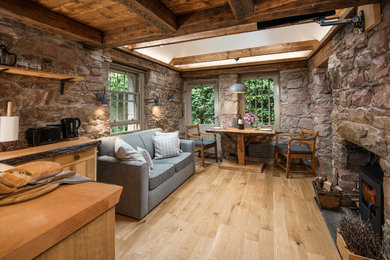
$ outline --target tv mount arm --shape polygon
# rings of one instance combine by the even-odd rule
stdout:
[[[348,24],[352,23],[354,27],[355,28],[359,28],[361,32],[364,32],[365,24],[364,14],[363,10],[361,10],[358,16],[355,16],[351,18],[346,19],[330,20],[326,20],[325,17],[322,17],[314,19],[320,26],[328,26],[344,24]]]

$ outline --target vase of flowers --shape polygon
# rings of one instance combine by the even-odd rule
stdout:
[[[259,119],[257,115],[253,113],[246,113],[244,117],[244,119],[246,123],[246,125],[251,126],[249,127],[254,128],[257,121],[259,121]]]

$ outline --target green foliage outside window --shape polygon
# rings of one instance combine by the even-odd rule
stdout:
[[[257,79],[245,80],[244,84],[249,92],[245,96],[245,113],[253,113],[257,115],[260,120],[260,124],[266,124],[275,125],[274,100],[274,80],[271,78],[265,78],[263,79]]]
[[[192,88],[191,92],[192,96],[192,124],[214,124],[214,117],[215,113],[214,102],[214,86],[206,86],[204,87],[196,87]]]

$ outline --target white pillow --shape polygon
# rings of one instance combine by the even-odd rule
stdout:
[[[123,140],[119,138],[116,138],[115,143],[115,154],[118,159],[123,160],[129,160],[142,162],[147,163],[143,156],[139,153],[129,144]]]
[[[145,160],[148,164],[149,165],[149,169],[152,170],[153,168],[153,163],[150,155],[147,150],[140,147],[137,147],[137,152],[142,155]]]
[[[168,133],[160,132],[156,132],[155,135],[159,135],[164,136],[172,135],[177,136],[177,143],[179,151],[179,152],[183,152],[182,151],[180,148],[180,142],[179,135],[179,131],[174,131],[176,132],[166,132]]]
[[[172,157],[179,155],[180,151],[179,147],[180,141],[178,143],[178,131],[173,133],[157,134],[153,136],[153,140],[155,151],[155,159],[161,159],[165,158]]]

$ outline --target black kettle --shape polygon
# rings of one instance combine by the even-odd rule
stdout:
[[[17,59],[17,55],[8,51],[8,48],[4,45],[0,45],[0,63],[1,65],[14,66],[16,63]]]
[[[78,128],[80,127],[81,123],[80,119],[78,118],[65,118],[61,119],[61,125],[62,129],[63,139],[77,138],[78,136]]]

